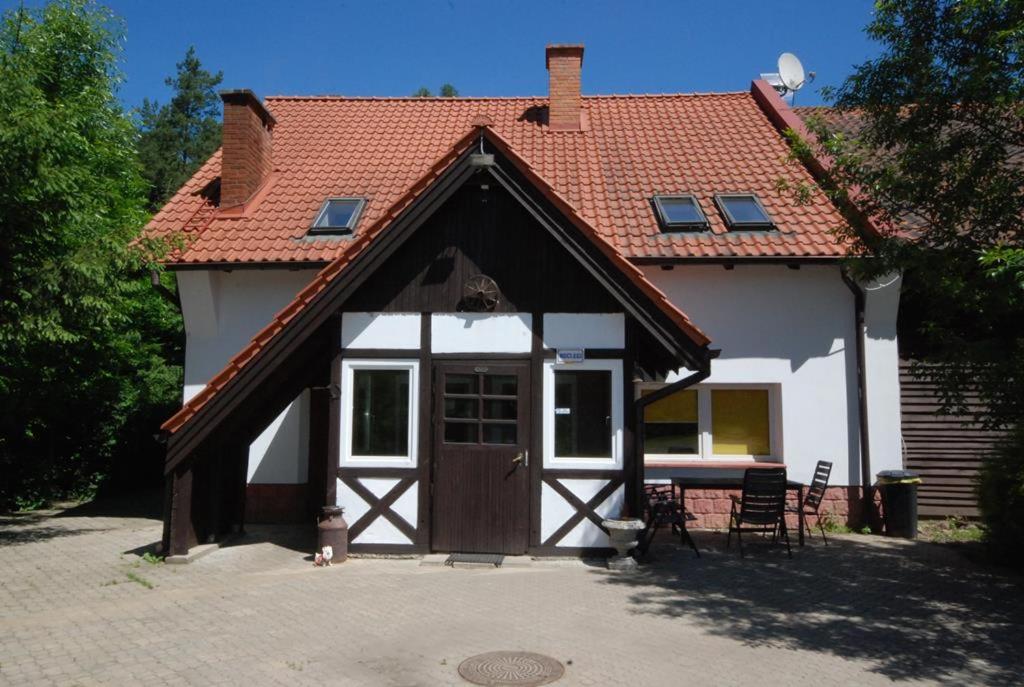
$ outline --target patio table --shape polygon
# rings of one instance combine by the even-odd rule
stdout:
[[[727,490],[742,490],[743,482],[743,475],[730,477],[686,476],[671,477],[673,492],[679,487],[679,497],[680,511],[683,515],[682,520],[682,527],[686,528],[685,507],[685,492],[687,488],[700,489]],[[799,546],[804,546],[804,523],[803,502],[805,485],[801,482],[794,480],[787,480],[787,491],[795,491],[797,496],[798,524],[798,542]]]

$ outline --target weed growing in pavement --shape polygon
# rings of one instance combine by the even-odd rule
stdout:
[[[153,589],[154,585],[150,581],[138,574],[134,572],[129,570],[125,574],[128,579],[148,589]]]

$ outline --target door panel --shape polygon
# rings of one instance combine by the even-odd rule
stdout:
[[[529,534],[529,506],[530,384],[528,362],[465,362],[437,363],[434,369],[434,402],[433,503],[432,549],[438,551],[515,554],[526,553]]]

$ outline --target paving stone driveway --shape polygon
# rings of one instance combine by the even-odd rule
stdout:
[[[304,558],[307,546],[277,529],[255,530],[245,543],[219,550],[188,566],[150,565],[135,554],[159,538],[160,522],[151,516],[87,507],[52,515],[0,519],[0,684],[78,685],[169,684],[235,685],[242,684],[436,685],[462,684],[455,669],[465,657],[501,648],[550,654],[568,665],[560,685],[935,684],[1010,684],[1024,682],[1024,591],[1021,580],[975,566],[946,548],[866,537],[845,537],[826,549],[817,543],[797,552],[793,560],[756,546],[742,562],[717,534],[697,533],[705,556],[699,560],[667,543],[656,547],[657,560],[636,576],[624,576],[578,562],[545,562],[494,570],[422,566],[418,560],[355,560],[327,569],[315,569]]]

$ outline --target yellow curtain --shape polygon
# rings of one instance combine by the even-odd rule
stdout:
[[[712,410],[712,429],[713,455],[769,455],[771,451],[770,444],[768,390],[711,390]]]
[[[692,389],[678,392],[653,403],[645,408],[645,422],[691,422],[696,423],[698,419],[697,402],[697,391]],[[641,395],[647,395],[654,392],[654,389],[646,389],[641,391]]]

